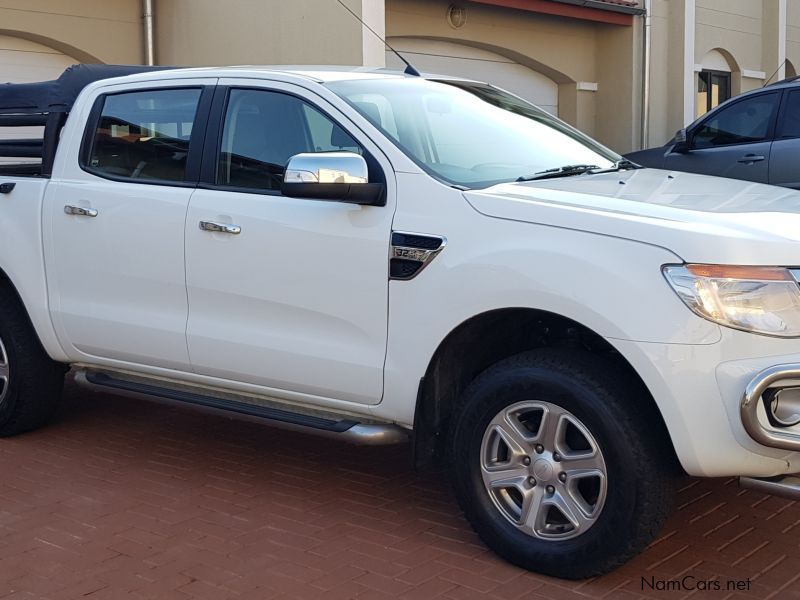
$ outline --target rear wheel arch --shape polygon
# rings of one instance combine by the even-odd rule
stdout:
[[[0,294],[7,297],[18,306],[21,312],[25,316],[26,324],[34,334],[40,348],[46,353],[45,345],[42,342],[41,337],[34,324],[27,307],[20,294],[16,285],[4,269],[0,266]]]
[[[590,353],[605,361],[632,385],[637,387],[643,402],[636,409],[654,424],[654,430],[659,431],[667,449],[674,459],[675,469],[680,470],[679,464],[669,432],[661,412],[647,386],[628,360],[601,336],[585,325],[556,313],[537,309],[519,307],[492,310],[475,315],[456,326],[440,343],[430,360],[424,376],[420,381],[414,417],[414,462],[417,467],[423,467],[442,455],[452,411],[464,391],[475,378],[494,364],[517,354],[540,348],[574,349]]]
[[[3,317],[0,321],[0,382],[2,389],[0,396],[0,436],[14,435],[35,429],[47,422],[53,413],[62,391],[67,365],[51,360],[44,348],[18,292],[3,272],[0,278],[0,313]]]

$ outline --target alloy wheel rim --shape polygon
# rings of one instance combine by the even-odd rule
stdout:
[[[9,367],[8,354],[1,338],[0,340],[0,404],[1,406],[4,402],[8,393],[9,385],[10,368]]]
[[[607,494],[607,471],[602,452],[593,435],[579,419],[560,406],[544,401],[524,401],[509,406],[495,416],[486,428],[480,449],[481,473],[486,491],[501,514],[518,529],[533,537],[553,541],[571,539],[583,534],[594,525],[602,510]]]

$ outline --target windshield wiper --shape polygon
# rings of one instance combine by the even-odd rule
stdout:
[[[638,169],[643,167],[627,159],[622,159],[614,163],[612,167],[604,169],[596,165],[579,164],[573,165],[567,165],[538,172],[530,176],[522,176],[516,179],[517,182],[531,181],[551,178],[564,177],[586,173],[597,174],[632,169]]]
[[[594,173],[604,173],[625,170],[640,169],[644,167],[627,159],[624,158],[614,163],[612,167],[605,169],[594,171]]]
[[[567,165],[538,172],[529,176],[521,176],[516,179],[517,182],[531,181],[536,180],[570,176],[577,175],[602,168],[596,165],[578,164],[573,165]]]

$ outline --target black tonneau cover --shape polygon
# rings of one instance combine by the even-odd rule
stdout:
[[[33,83],[0,83],[0,114],[27,114],[62,113],[70,111],[77,97],[84,87],[95,81],[149,71],[169,69],[175,67],[159,67],[128,65],[81,64],[68,67],[57,80]]]

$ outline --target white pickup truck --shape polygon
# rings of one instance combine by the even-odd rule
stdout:
[[[11,435],[42,426],[58,401],[67,368],[83,385],[166,398],[247,414],[287,427],[372,445],[411,440],[418,465],[438,457],[452,478],[458,502],[486,544],[516,565],[561,577],[580,578],[605,572],[628,560],[654,538],[669,511],[672,483],[682,471],[694,476],[738,476],[744,486],[800,499],[800,271],[800,193],[776,187],[637,167],[547,113],[495,87],[470,81],[365,70],[230,68],[158,70],[112,78],[127,70],[87,66],[70,69],[55,83],[0,86],[0,126],[45,125],[43,139],[0,141],[0,155],[30,159],[0,165],[0,434]]]

